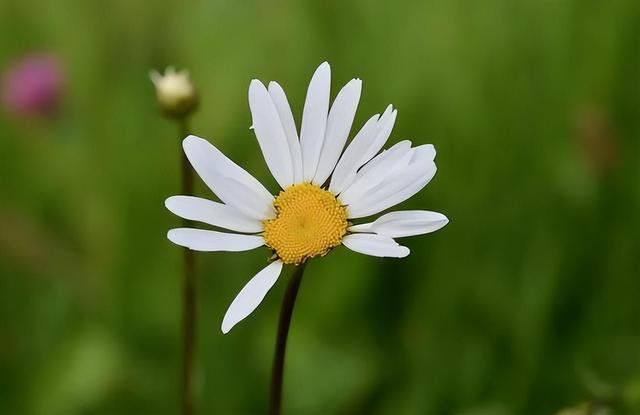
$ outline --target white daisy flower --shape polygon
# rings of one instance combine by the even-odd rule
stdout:
[[[354,225],[349,221],[374,215],[402,202],[414,195],[429,183],[436,171],[434,147],[429,144],[412,147],[412,142],[404,140],[380,152],[389,137],[398,113],[390,104],[382,115],[376,114],[365,123],[343,152],[353,122],[360,96],[362,83],[360,79],[352,79],[340,91],[330,107],[330,65],[324,61],[315,72],[308,88],[299,136],[286,95],[278,83],[270,81],[268,88],[258,80],[252,80],[249,89],[249,103],[253,121],[253,128],[268,168],[282,189],[275,197],[256,179],[204,139],[189,135],[183,142],[183,149],[194,169],[221,202],[217,202],[191,196],[172,196],[164,204],[173,213],[183,218],[234,232],[184,228],[173,229],[168,232],[168,239],[178,245],[199,251],[246,251],[265,245],[274,252],[273,261],[250,280],[233,301],[224,316],[221,329],[224,334],[255,310],[279,277],[284,264],[298,265],[310,258],[322,256],[341,244],[354,251],[371,256],[403,258],[409,255],[410,250],[393,239],[432,232],[446,225],[448,220],[443,214],[427,211],[397,211],[385,214],[371,222]]]

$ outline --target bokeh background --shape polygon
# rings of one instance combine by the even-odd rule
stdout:
[[[556,414],[640,414],[640,3],[636,0],[332,1],[161,1],[3,0],[0,4],[0,67],[4,70],[27,54],[46,53],[60,61],[66,79],[57,109],[44,115],[23,114],[4,105],[0,120],[0,414],[177,414],[180,365],[180,249],[166,241],[165,232],[180,222],[163,208],[163,199],[180,191],[177,126],[159,115],[148,71],[172,65],[189,70],[201,96],[202,107],[192,120],[192,131],[210,140],[275,191],[252,131],[246,95],[250,79],[277,80],[284,86],[299,121],[307,84],[315,67],[326,59],[333,65],[333,94],[353,76],[363,79],[363,94],[353,131],[391,102],[400,110],[391,143],[407,138],[436,145],[439,172],[428,187],[401,207],[444,212],[452,222],[438,233],[404,240],[413,253],[405,260],[377,259],[339,249],[309,265],[297,305],[290,338],[285,390],[285,414],[460,415]],[[268,253],[266,249],[243,253],[199,253],[197,406],[200,414],[264,414],[279,305],[290,269],[254,314],[224,337],[219,328],[223,312],[245,282],[263,266]],[[197,194],[211,195],[199,181]]]

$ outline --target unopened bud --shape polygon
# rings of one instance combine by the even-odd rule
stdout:
[[[156,88],[156,98],[161,111],[171,118],[182,118],[188,116],[197,108],[198,102],[198,97],[194,87],[186,70],[177,71],[172,67],[168,67],[163,75],[154,70],[150,72],[150,77]]]

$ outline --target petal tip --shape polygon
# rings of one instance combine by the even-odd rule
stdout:
[[[186,152],[189,147],[193,147],[198,145],[207,140],[205,140],[197,136],[193,135],[190,134],[182,140],[182,146],[184,151]]]
[[[249,94],[250,96],[255,93],[259,91],[263,90],[267,91],[264,85],[260,80],[256,79],[252,79],[249,86]]]
[[[174,240],[176,235],[177,229],[170,229],[167,233],[166,235],[167,239],[175,244],[177,244],[178,243]]]
[[[361,94],[362,86],[362,82],[359,78],[355,78],[350,81],[349,81],[348,85],[358,96]]]
[[[270,81],[268,85],[268,90],[270,91],[277,88],[280,88],[280,85],[275,81]]]
[[[202,141],[203,139],[199,137],[192,134],[190,134],[182,140],[184,141],[182,142],[191,142]]]
[[[315,78],[319,76],[330,76],[331,71],[329,63],[325,60],[324,62],[320,64],[314,73],[313,78]]]

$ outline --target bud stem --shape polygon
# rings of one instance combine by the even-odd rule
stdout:
[[[196,287],[194,251],[184,247],[183,254],[182,303],[182,375],[181,406],[183,415],[192,415],[194,411],[194,393],[193,376],[195,360],[196,320]],[[182,155],[181,163],[182,167],[182,195],[193,195],[194,178],[192,169],[184,152],[180,151]],[[179,129],[179,144],[189,134],[188,117],[182,117],[177,120]],[[183,227],[191,227],[192,222],[184,218]]]

